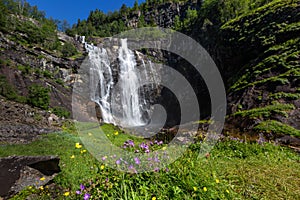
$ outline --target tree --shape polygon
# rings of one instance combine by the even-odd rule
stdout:
[[[132,9],[134,11],[140,10],[139,9],[138,1],[136,0]]]

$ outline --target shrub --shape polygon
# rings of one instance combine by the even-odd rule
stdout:
[[[61,51],[63,56],[65,57],[69,57],[74,55],[77,54],[77,51],[74,45],[70,43],[65,43],[63,46]]]
[[[63,107],[54,107],[52,111],[54,114],[60,117],[69,118],[70,116],[70,112],[66,109]]]
[[[29,87],[29,92],[28,96],[27,103],[33,106],[38,107],[44,109],[48,109],[50,101],[49,90],[48,88],[44,88],[44,87],[40,85],[34,84]]]

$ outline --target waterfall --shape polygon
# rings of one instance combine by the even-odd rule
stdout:
[[[102,118],[105,123],[112,123],[116,125],[120,125],[125,127],[138,126],[142,126],[146,124],[148,119],[150,106],[149,103],[149,96],[146,89],[140,85],[142,79],[148,79],[148,74],[145,62],[142,58],[142,67],[143,73],[138,73],[136,59],[134,52],[127,48],[127,39],[120,39],[121,45],[118,50],[119,69],[117,74],[117,78],[114,79],[113,72],[113,66],[110,62],[109,56],[105,48],[98,47],[85,43],[85,47],[89,54],[90,70],[90,99],[99,105],[102,113]],[[154,74],[152,65],[149,61],[150,67],[152,77]]]

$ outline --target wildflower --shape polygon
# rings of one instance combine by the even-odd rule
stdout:
[[[229,195],[229,190],[227,190],[226,191]]]
[[[104,165],[101,165],[100,169],[102,170],[106,167]]]
[[[118,165],[122,162],[119,160],[117,160],[116,163]]]
[[[199,189],[197,187],[193,187],[194,191],[197,191]]]
[[[128,140],[127,142],[129,146],[134,147],[135,145],[133,141],[132,140]]]
[[[86,153],[87,150],[83,149],[85,150],[81,150],[81,154]]]
[[[107,134],[107,138],[108,137],[111,135]]]
[[[156,172],[158,172],[160,169],[156,167],[154,170]]]
[[[79,195],[81,194],[81,191],[77,190],[75,193]]]
[[[70,194],[70,192],[66,192],[65,191],[64,196],[69,196]]]
[[[150,200],[156,200],[157,198],[156,197],[152,197],[152,199]]]
[[[164,147],[163,146],[162,150],[166,150],[168,148]]]
[[[84,200],[88,200],[91,196],[90,194],[86,193],[84,196]]]
[[[76,143],[75,146],[78,150],[79,149],[83,147],[82,146],[80,143]]]
[[[221,182],[220,181],[219,179],[216,179],[216,182],[217,184]]]
[[[166,168],[165,171],[168,172],[169,172],[169,168]]]
[[[203,191],[206,192],[207,190],[207,188],[205,187],[203,187]]]
[[[139,165],[140,163],[140,162],[139,158],[135,157],[137,158],[134,158],[136,164]]]
[[[44,187],[42,186],[39,187],[40,190],[44,190]]]
[[[39,181],[44,181],[45,179],[45,177],[43,177],[39,179],[41,180]]]
[[[92,133],[88,133],[89,136],[92,136]]]
[[[32,186],[29,186],[28,189],[32,189]]]
[[[107,158],[107,156],[103,156],[102,159],[104,162]]]
[[[117,130],[114,134],[116,136],[119,134]]]
[[[74,159],[76,157],[73,155],[69,158]]]
[[[146,148],[145,153],[150,153],[150,151],[151,150],[147,149]]]
[[[80,184],[80,189],[81,191],[85,189],[85,186],[82,184]]]

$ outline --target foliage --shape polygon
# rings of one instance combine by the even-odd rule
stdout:
[[[70,57],[76,55],[78,53],[76,47],[71,43],[67,42],[62,46],[62,50],[61,51],[63,56],[66,57]]]
[[[14,100],[14,101],[22,103],[26,102],[26,98],[22,96],[19,95],[14,87],[9,83],[4,75],[0,75],[0,95],[4,96],[5,97],[10,100]]]
[[[289,199],[300,198],[299,183],[299,157],[286,148],[267,143],[260,145],[256,143],[244,143],[228,140],[218,143],[208,156],[203,158],[198,158],[198,150],[201,146],[200,142],[193,144],[183,156],[168,167],[168,170],[162,169],[158,171],[139,174],[122,173],[98,161],[89,153],[84,151],[85,147],[81,145],[78,137],[67,133],[58,133],[45,136],[41,140],[25,145],[8,145],[0,147],[0,156],[17,155],[57,155],[62,159],[60,164],[62,171],[53,181],[64,189],[55,191],[59,199],[82,199],[84,194],[89,193],[92,199],[150,199],[154,198],[159,199],[278,199],[282,198]],[[14,199],[24,199],[31,194],[37,194],[39,199],[50,199],[46,196],[54,192],[47,188],[42,189],[30,187],[18,194]],[[113,135],[117,130],[110,127],[103,127],[106,134]],[[113,138],[117,141],[119,137],[127,137],[123,132]],[[281,173],[273,173],[279,171]]]
[[[239,111],[233,114],[235,116],[239,116],[253,118],[270,117],[273,113],[280,114],[286,116],[286,111],[290,110],[295,109],[295,106],[292,104],[280,104],[276,103],[276,104],[265,106],[266,107],[255,108],[248,110]]]
[[[52,112],[56,115],[60,117],[69,118],[71,114],[66,108],[62,107],[54,107],[52,110]]]
[[[49,90],[49,89],[44,87],[40,85],[34,84],[29,87],[28,97],[27,99],[27,103],[33,106],[35,106],[44,109],[48,109],[50,101]]]
[[[262,131],[270,133],[270,132],[278,134],[286,135],[290,135],[300,137],[300,130],[296,129],[293,127],[274,120],[267,120],[269,121],[264,121],[260,123],[255,127],[254,128],[255,130]]]

